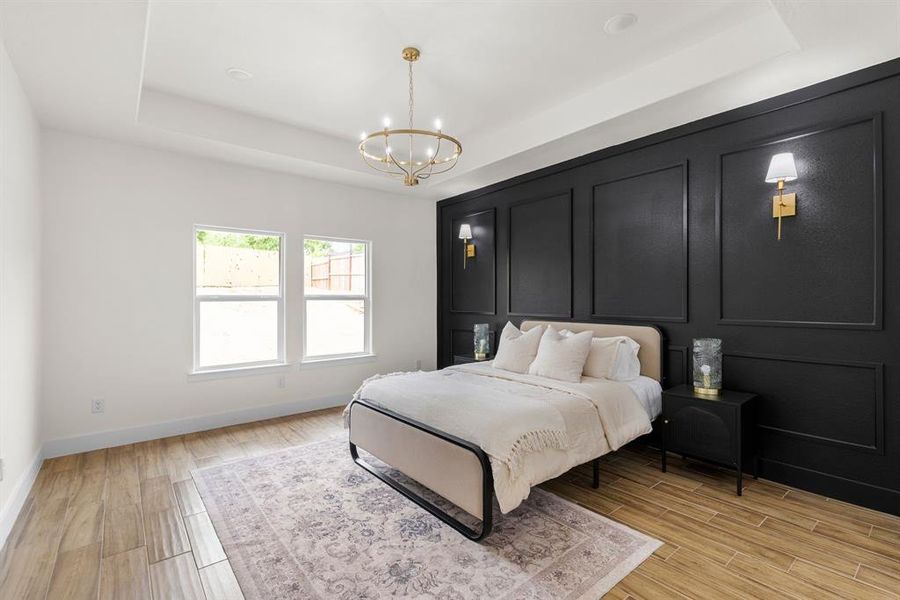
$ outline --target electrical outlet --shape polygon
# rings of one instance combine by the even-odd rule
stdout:
[[[105,410],[105,399],[101,398],[93,398],[91,401],[91,413],[103,413]]]
[[[278,389],[284,389],[286,386],[285,378],[283,375],[278,377],[277,384]]]

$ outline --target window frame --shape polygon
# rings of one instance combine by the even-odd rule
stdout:
[[[372,329],[372,241],[368,240],[308,234],[303,234],[301,275],[304,279],[301,285],[302,295],[302,330],[301,335],[302,341],[301,364],[310,364],[349,360],[374,356]],[[316,240],[336,243],[365,244],[365,282],[363,294],[308,294],[305,285],[305,273],[306,263],[305,244],[306,240]],[[364,311],[364,347],[362,351],[358,352],[308,356],[307,348],[307,335],[308,331],[307,322],[307,304],[309,300],[362,300]]]
[[[193,374],[209,373],[269,367],[286,365],[285,338],[285,277],[286,233],[265,230],[194,224],[192,232],[193,312]],[[255,295],[235,294],[199,295],[197,291],[197,234],[199,230],[216,232],[279,237],[279,293],[275,295]],[[276,302],[277,310],[277,357],[269,360],[200,366],[200,307],[202,302],[255,301]]]

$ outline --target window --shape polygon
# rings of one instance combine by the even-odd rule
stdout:
[[[283,234],[279,233],[196,226],[194,230],[195,263],[194,274],[194,371],[214,370],[280,364],[284,362]]]
[[[316,360],[366,355],[371,353],[370,316],[370,243],[363,241],[320,238],[304,238],[304,360]]]

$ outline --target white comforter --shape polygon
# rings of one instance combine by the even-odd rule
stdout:
[[[651,431],[650,415],[631,387],[623,383],[586,377],[578,384],[495,369],[488,363],[457,366],[434,372],[402,373],[373,378],[365,382],[355,396],[476,444],[488,454],[492,465],[495,493],[502,512],[509,512],[527,498],[531,487],[556,476],[577,465],[616,449],[639,436]],[[445,410],[452,402],[453,410]]]

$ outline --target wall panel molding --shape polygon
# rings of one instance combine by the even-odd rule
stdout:
[[[831,122],[789,134],[773,137],[761,142],[738,147],[720,154],[718,162],[716,208],[716,235],[718,286],[718,307],[719,323],[725,325],[793,327],[847,329],[881,329],[883,312],[883,164],[882,112]],[[872,141],[869,160],[872,171],[872,223],[865,236],[865,242],[871,242],[871,248],[867,251],[871,259],[872,282],[871,293],[871,318],[867,320],[807,320],[776,318],[752,318],[730,317],[726,315],[725,300],[726,294],[724,250],[727,242],[724,238],[723,227],[725,173],[723,164],[728,156],[772,147],[771,153],[776,152],[775,146],[798,142],[810,145],[811,138],[865,123],[871,124]],[[804,218],[804,212],[812,210],[815,202],[822,202],[821,198],[805,198],[803,194],[798,194],[798,216],[786,219],[784,237],[798,234],[792,231],[791,223]],[[787,240],[782,240],[785,261],[789,261],[798,254]],[[851,189],[844,194],[835,194],[829,200],[843,202],[856,191]],[[769,184],[771,193],[758,199],[761,203],[771,205],[770,197],[775,194],[775,184]],[[826,294],[811,294],[807,307]],[[796,183],[803,184],[802,171]],[[838,293],[840,288],[836,286],[831,293]],[[788,192],[792,191],[792,182],[788,184]],[[841,247],[840,252],[848,252],[847,248]],[[759,174],[759,180],[763,180],[764,172]],[[774,231],[774,219],[770,219]]]
[[[810,442],[827,444],[856,451],[884,455],[884,364],[875,362],[818,359],[805,357],[787,356],[760,353],[726,352],[723,356],[723,362],[730,358],[821,366],[825,367],[868,370],[872,372],[873,377],[872,388],[868,391],[871,395],[873,420],[872,427],[873,441],[869,444],[843,439],[836,436],[820,435],[801,430],[764,423],[762,416],[757,428],[773,433],[790,436]],[[849,399],[865,391],[849,386],[839,394],[846,399],[843,405],[843,409],[852,409]],[[811,412],[806,416],[811,424],[815,424],[815,414]],[[757,370],[764,378],[771,370]],[[724,370],[727,378],[729,369],[726,364]],[[822,399],[812,401],[813,405]]]
[[[451,217],[450,252],[451,263],[448,268],[450,273],[450,291],[449,312],[453,314],[465,314],[496,315],[496,208],[490,208],[473,212]],[[485,277],[489,282],[489,291],[485,294],[489,296],[482,307],[460,309],[454,304],[455,298],[453,291],[457,289],[458,277],[456,273],[458,269],[458,262],[462,260],[462,247],[458,253],[452,250],[461,242],[457,239],[458,225],[465,221],[471,221],[479,217],[487,223],[482,226],[490,230],[489,257],[481,259],[488,262],[489,275]],[[478,259],[479,247],[482,255],[484,254],[484,243],[473,237],[473,242],[476,247],[476,257],[472,261],[473,267]],[[459,258],[457,262],[453,261],[454,257]]]
[[[507,316],[568,319],[573,317],[573,234],[572,230],[573,206],[573,189],[569,189],[513,202],[508,208],[507,263]],[[563,264],[549,270],[540,268],[539,262],[551,262],[553,250],[533,239],[526,239],[519,248],[522,263],[529,267],[532,289],[520,290],[532,297],[514,298],[517,288],[529,287],[515,282],[518,266],[513,259],[515,238],[514,212],[531,209],[532,213],[539,202],[549,204],[550,211],[541,220],[529,221],[528,216],[535,218],[535,214],[524,214],[524,227],[534,236],[550,233],[547,228],[552,225],[553,211],[558,208],[554,203],[564,206],[566,213],[557,225],[562,225],[564,229],[556,232],[556,237],[562,234],[566,237],[559,238],[558,249],[565,253]],[[566,297],[557,303],[563,310],[545,310],[547,297],[557,293],[563,293]],[[527,310],[530,301],[535,310]],[[548,282],[555,276],[560,281]]]
[[[692,351],[688,346],[669,344],[667,346],[667,363],[664,368],[665,379],[663,387],[666,388],[682,384],[692,385]],[[672,360],[671,354],[676,355],[681,366],[681,369],[676,369]]]
[[[606,180],[594,184],[591,188],[590,221],[591,309],[591,319],[609,321],[670,322],[688,322],[689,265],[688,190],[688,161],[684,160],[677,163]],[[669,279],[662,281],[656,281],[649,284],[663,289],[677,284],[681,289],[678,298],[679,306],[664,312],[649,312],[627,313],[599,309],[597,305],[597,268],[598,234],[597,221],[600,216],[597,211],[598,188],[635,181],[676,169],[680,170],[679,186],[676,193],[680,206],[679,228],[681,237],[679,249],[681,256],[677,266],[660,275]],[[625,285],[625,289],[617,290],[617,294],[628,294],[633,288],[636,295],[631,303],[638,304],[649,301],[646,297],[642,297],[644,290]],[[653,241],[644,236],[635,236],[633,254],[649,249]],[[650,248],[661,251],[651,258],[663,262],[668,258],[673,248]],[[630,199],[625,196],[616,200],[626,206]],[[648,253],[644,258],[645,263],[651,259]],[[644,277],[644,273],[636,273],[637,278]]]

